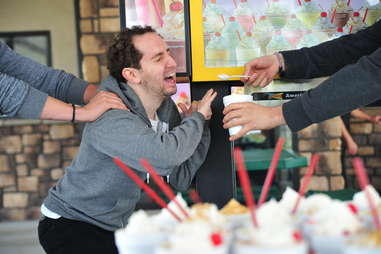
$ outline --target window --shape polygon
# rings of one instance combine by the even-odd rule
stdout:
[[[0,33],[0,41],[4,42],[11,48],[16,52],[22,55],[32,59],[39,63],[49,66],[52,64],[51,57],[51,53],[50,32],[46,31],[39,31],[35,32],[14,32]]]

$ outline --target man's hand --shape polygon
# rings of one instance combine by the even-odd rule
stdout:
[[[192,102],[191,106],[187,107],[186,104],[182,103],[178,103],[178,107],[181,109],[181,113],[183,118],[186,117],[190,116],[192,113],[197,111],[197,109],[199,101],[195,101],[197,100],[193,101]]]
[[[104,91],[99,91],[90,101],[88,104],[83,107],[77,109],[76,116],[76,120],[81,121],[94,121],[105,112],[110,109],[114,109],[129,110],[119,97],[115,94],[110,92]]]
[[[270,129],[286,123],[283,117],[282,106],[272,107],[267,107],[255,104],[251,102],[246,102],[244,103],[233,103],[226,107],[223,112],[224,116],[223,123],[223,127],[226,129],[236,126],[241,125],[242,129],[235,135],[230,137],[230,141],[235,140],[245,135],[248,131],[255,130]]]
[[[207,120],[209,120],[210,119],[212,115],[211,104],[215,98],[216,98],[217,94],[213,89],[209,89],[203,97],[198,103],[197,107],[197,111],[201,113],[205,118]]]
[[[274,78],[277,74],[279,70],[279,61],[275,55],[267,55],[269,56],[264,56],[256,58],[245,64],[245,70],[244,75],[251,76],[248,78],[240,78],[243,83],[251,85],[255,87],[264,87],[268,85]]]
[[[381,124],[381,116],[379,115],[375,116],[371,116],[371,122],[375,123],[376,124]]]

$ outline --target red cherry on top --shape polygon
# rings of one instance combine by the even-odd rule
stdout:
[[[182,2],[178,1],[173,1],[170,5],[169,7],[171,11],[177,12],[182,10],[183,9],[183,5]]]
[[[223,243],[223,239],[220,233],[215,233],[211,234],[210,238],[214,246],[219,246]]]
[[[302,234],[298,231],[294,231],[293,236],[293,237],[297,242],[301,242],[303,239]]]
[[[358,212],[358,208],[352,203],[348,203],[347,206],[349,208],[353,214],[357,214]]]

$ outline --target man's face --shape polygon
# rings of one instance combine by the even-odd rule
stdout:
[[[148,93],[155,96],[168,97],[176,93],[176,63],[170,54],[168,47],[164,40],[156,33],[148,33],[136,36],[132,39],[135,46],[143,55],[141,61],[140,59],[141,68],[139,72],[141,83]]]

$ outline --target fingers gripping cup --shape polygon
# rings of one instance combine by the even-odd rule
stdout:
[[[253,102],[253,98],[252,95],[240,94],[230,94],[232,95],[224,96],[223,98],[223,102],[225,107],[233,103],[246,102]],[[235,126],[230,128],[229,129],[229,135],[232,136],[237,134],[242,128],[242,126]],[[248,134],[260,133],[262,131],[258,130],[253,130],[247,133]]]

